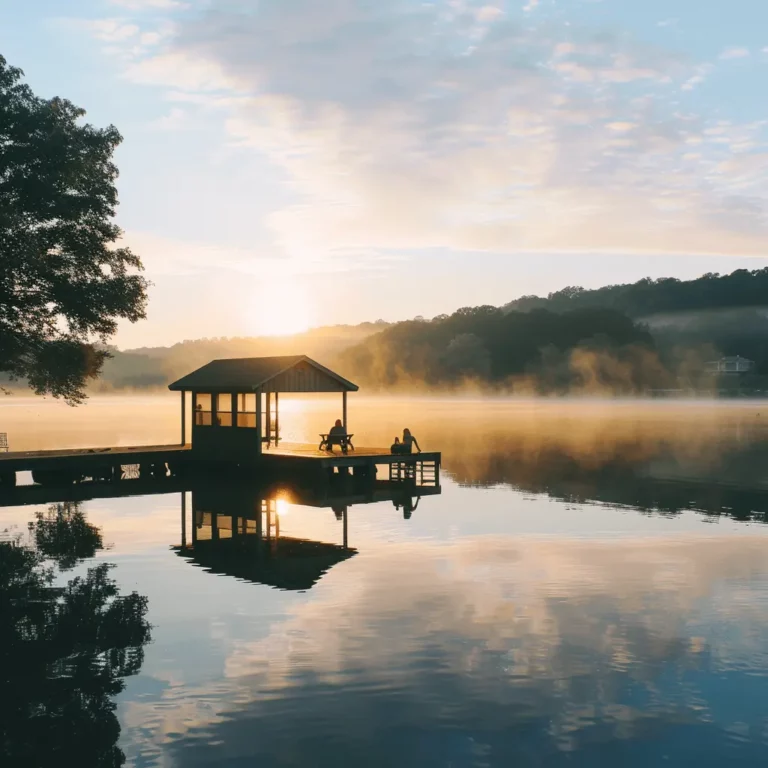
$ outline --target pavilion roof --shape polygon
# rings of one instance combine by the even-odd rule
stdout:
[[[274,543],[263,539],[258,543],[262,550],[260,557],[254,550],[254,534],[241,534],[237,537],[214,540],[198,540],[193,549],[176,548],[177,554],[212,573],[231,576],[246,581],[262,584],[283,590],[307,590],[314,586],[330,568],[354,556],[358,550],[333,544],[288,537],[279,537]]]
[[[247,392],[261,390],[295,392],[358,391],[358,386],[305,355],[220,359],[212,361],[169,385],[171,391],[197,391],[201,392],[228,391]],[[297,375],[302,373],[311,374],[305,376]]]

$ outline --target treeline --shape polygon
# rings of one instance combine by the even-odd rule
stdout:
[[[344,373],[361,384],[386,388],[403,388],[464,386],[468,383],[536,393],[554,394],[581,391],[634,393],[656,386],[670,386],[670,374],[658,358],[652,337],[648,330],[623,314],[611,309],[582,309],[561,313],[538,309],[527,313],[506,311],[491,306],[461,309],[450,316],[442,316],[429,321],[412,321],[399,323],[341,353],[338,364]]]
[[[104,365],[101,376],[92,382],[89,391],[100,393],[163,389],[171,382],[214,359],[303,354],[325,361],[334,361],[342,351],[389,326],[384,320],[351,325],[328,326],[312,329],[304,333],[281,337],[225,337],[188,340],[166,347],[144,347],[122,351],[112,347],[106,348],[110,355]],[[13,382],[8,375],[0,374],[0,389],[27,391],[25,381]]]
[[[587,289],[576,286],[570,286],[544,297],[527,295],[513,301],[505,306],[506,311],[527,312],[534,309],[545,309],[555,312],[560,312],[601,307],[616,310],[635,318],[642,318],[657,314],[732,308],[764,306],[768,305],[768,267],[755,270],[740,269],[726,275],[708,273],[696,279],[684,281],[675,278],[643,279],[631,284],[611,285],[596,289]]]
[[[163,388],[169,383],[214,359],[226,358],[305,354],[324,360],[334,360],[344,350],[388,326],[384,321],[373,323],[363,323],[355,326],[343,325],[317,328],[303,333],[285,337],[214,338],[183,341],[169,347],[147,347],[124,351],[110,349],[112,357],[105,363],[102,377],[94,385],[101,392],[115,390]]]

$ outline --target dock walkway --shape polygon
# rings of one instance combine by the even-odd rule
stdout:
[[[164,463],[191,455],[191,445],[182,445],[139,446],[119,446],[95,448],[78,448],[17,452],[0,453],[0,473],[25,471],[70,470],[89,469],[96,466],[107,465],[134,465]]]
[[[313,444],[285,443],[277,447],[265,448],[261,454],[244,454],[236,459],[217,462],[209,457],[196,455],[189,445],[119,446],[0,453],[0,485],[16,485],[16,473],[32,471],[35,482],[53,484],[68,480],[77,481],[85,478],[120,480],[132,468],[137,468],[141,476],[162,476],[179,474],[191,466],[210,468],[225,466],[289,473],[295,471],[315,470],[337,472],[369,472],[375,476],[377,467],[386,467],[390,480],[397,480],[404,471],[408,477],[437,478],[441,459],[440,452],[423,452],[419,454],[393,454],[386,448],[360,448],[345,454],[320,450]]]

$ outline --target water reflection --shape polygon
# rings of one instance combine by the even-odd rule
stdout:
[[[762,422],[712,423],[591,423],[586,415],[582,419],[542,424],[539,431],[532,422],[506,423],[459,451],[449,448],[444,455],[445,468],[456,481],[465,486],[484,487],[508,486],[526,492],[545,495],[571,503],[597,502],[635,508],[643,512],[673,514],[694,510],[750,522],[768,520],[768,418]]]
[[[28,533],[27,549],[61,573],[101,547],[88,519],[102,522],[120,565],[110,576],[151,597],[154,641],[140,672],[119,696],[120,742],[108,692],[94,705],[109,738],[96,736],[94,752],[72,762],[70,741],[48,720],[36,733],[51,732],[62,746],[63,764],[108,764],[110,743],[126,753],[129,764],[184,767],[213,765],[522,766],[768,765],[768,529],[761,525],[709,524],[690,510],[750,521],[766,521],[766,428],[742,416],[656,420],[646,414],[607,418],[596,412],[508,413],[502,402],[485,412],[425,405],[406,420],[427,444],[443,449],[448,480],[439,491],[336,480],[320,487],[220,480],[179,487],[172,478],[143,485],[68,487],[63,498],[105,500],[47,509]],[[22,694],[55,710],[58,666],[42,680],[32,666],[32,686]],[[28,745],[0,764],[24,764],[33,740],[18,714],[1,736]],[[56,489],[17,489],[0,503],[55,501]],[[4,575],[0,624],[5,637],[7,592],[16,582]],[[666,515],[680,515],[685,526],[670,525]],[[16,667],[15,687],[26,679]],[[73,732],[84,731],[75,713]],[[625,515],[603,505],[627,507]]]
[[[43,557],[51,560],[62,570],[70,570],[80,561],[94,557],[104,546],[100,529],[88,522],[79,502],[59,502],[48,506],[47,510],[36,512],[35,521],[30,523],[29,527],[34,536],[34,543],[37,550]]]
[[[228,655],[222,680],[186,692],[185,703],[198,702],[188,729],[161,737],[177,765],[336,765],[340,749],[347,764],[372,766],[511,765],[652,765],[667,760],[719,766],[737,758],[751,765],[768,758],[763,718],[768,706],[768,549],[764,541],[710,540],[601,543],[517,540],[502,536],[446,544],[392,545],[350,563],[345,575],[311,601],[299,604],[261,640],[238,642]]]
[[[112,698],[124,688],[124,679],[140,671],[144,647],[150,640],[150,627],[146,620],[147,598],[135,593],[121,594],[107,563],[98,564],[69,581],[60,578],[62,572],[95,555],[102,546],[101,532],[89,523],[77,505],[57,504],[38,514],[30,526],[29,540],[18,534],[0,541],[0,678],[4,683],[0,702],[0,764],[11,766],[78,765],[84,768],[123,765],[126,757],[118,746],[120,728]]]
[[[374,481],[361,484],[352,476],[338,475],[328,483],[314,486],[260,485],[244,483],[198,486],[191,491],[191,542],[187,535],[187,493],[181,495],[181,546],[174,549],[177,554],[210,572],[285,590],[307,590],[314,586],[330,568],[354,556],[358,551],[349,546],[349,509],[356,505],[389,501],[409,520],[423,496],[440,495],[440,486],[417,486],[411,482]],[[280,535],[280,515],[290,504],[330,508],[340,525],[339,542],[334,543]]]

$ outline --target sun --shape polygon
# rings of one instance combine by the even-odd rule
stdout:
[[[306,293],[301,287],[281,281],[277,283],[267,284],[264,289],[254,296],[252,303],[244,309],[244,319],[248,334],[255,336],[285,336],[303,333],[312,327],[314,320],[314,309]]]

